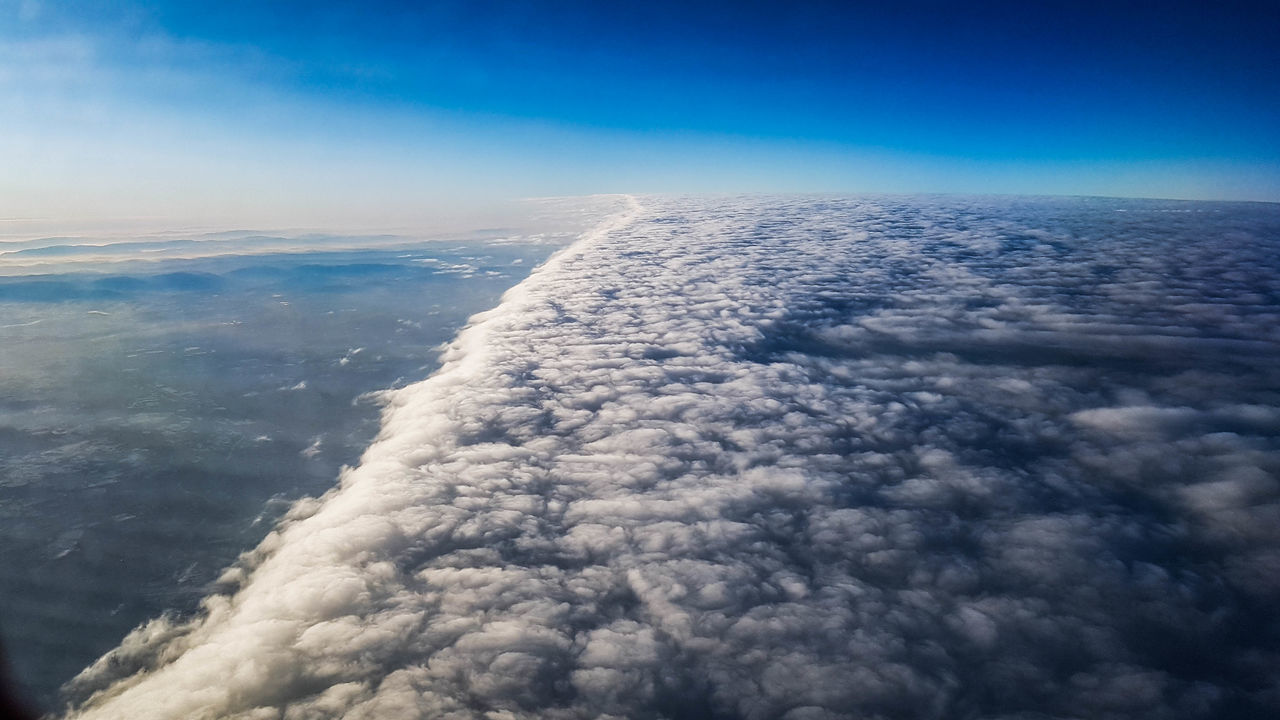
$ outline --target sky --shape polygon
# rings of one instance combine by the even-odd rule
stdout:
[[[525,2],[62,2],[0,1],[0,239],[60,230],[211,227],[408,230],[492,200],[596,193],[787,192],[1064,194],[1278,201],[1280,192],[1280,3],[993,3]]]

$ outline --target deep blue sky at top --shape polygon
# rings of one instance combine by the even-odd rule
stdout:
[[[175,33],[258,47],[292,64],[277,80],[318,93],[339,93],[374,102],[407,103],[637,130],[693,130],[821,139],[968,156],[1100,158],[1210,156],[1280,159],[1280,7],[1200,3],[1149,3],[771,2],[671,3],[615,1],[540,3],[500,2],[221,3],[217,12],[180,2],[156,9],[152,20]]]
[[[270,153],[274,139],[366,147],[371,177],[380,163],[404,163],[387,174],[407,179],[412,158],[457,172],[455,184],[482,187],[485,176],[503,176],[499,191],[523,194],[682,190],[814,190],[1074,193],[1280,199],[1280,2],[845,2],[256,2],[48,3],[0,0],[0,39],[24,43],[6,57],[9,89],[34,108],[33,96],[74,106],[79,96],[92,96],[99,115],[128,114],[133,125],[182,123],[188,116],[210,130],[203,153],[229,143],[247,155]],[[38,93],[14,80],[25,47],[46,58],[37,74],[64,92]],[[88,68],[83,72],[51,72],[62,52]],[[99,78],[78,91],[75,75]],[[56,50],[71,37],[81,50]],[[129,145],[115,126],[112,141]]]

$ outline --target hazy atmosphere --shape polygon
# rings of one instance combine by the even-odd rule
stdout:
[[[50,2],[0,0],[0,640],[0,715],[34,718],[309,720],[352,718],[753,720],[1053,718],[1273,718],[1280,710],[1280,50],[1275,3],[914,3]]]

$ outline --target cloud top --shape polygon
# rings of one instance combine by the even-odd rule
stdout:
[[[297,504],[275,532],[231,569],[194,619],[159,619],[141,628],[67,687],[76,718],[480,718],[1195,717],[1258,713],[1280,703],[1280,629],[1267,609],[1280,599],[1280,454],[1278,305],[1280,284],[1274,265],[1280,218],[1267,209],[1221,214],[1222,206],[1128,202],[1123,219],[1104,201],[763,199],[653,199],[626,211],[557,255],[457,337],[435,376],[390,395],[379,438],[329,495]]]

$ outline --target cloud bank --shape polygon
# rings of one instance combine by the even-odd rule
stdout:
[[[433,377],[390,394],[379,438],[329,495],[297,504],[275,532],[225,575],[197,618],[160,618],[140,628],[67,687],[75,718],[597,718],[1254,717],[1280,705],[1280,395],[1280,214],[1267,207],[1100,201],[761,199],[648,199],[558,254],[458,336]]]

